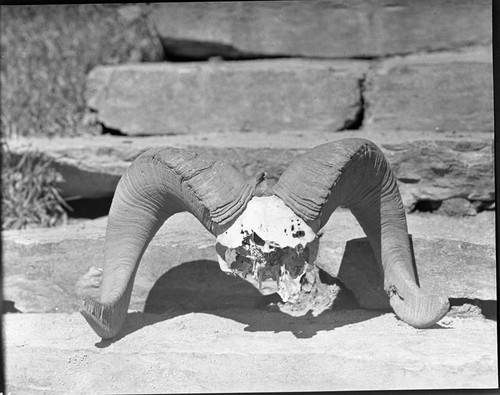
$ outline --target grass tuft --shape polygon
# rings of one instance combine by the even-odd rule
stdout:
[[[65,209],[72,210],[58,193],[56,186],[59,176],[51,166],[51,161],[39,153],[26,153],[21,156],[11,153],[4,142],[1,146],[2,164],[2,229],[21,229],[33,226],[51,227],[67,223],[68,216]]]

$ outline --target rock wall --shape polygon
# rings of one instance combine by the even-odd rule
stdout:
[[[467,46],[473,44],[491,44],[491,1],[445,0],[373,0],[369,1],[361,0],[325,0],[319,1],[279,1],[176,3],[154,5],[152,16],[168,56],[196,59],[205,59],[211,56],[220,56],[231,58],[274,56],[291,56],[333,58],[372,58],[407,54],[420,51],[433,51]]]
[[[424,130],[493,131],[493,100],[491,38],[491,4],[487,1],[420,1],[398,0],[348,1],[308,1],[168,3],[152,5],[150,14],[169,63],[158,65],[135,65],[98,68],[90,73],[88,83],[88,104],[97,114],[99,121],[108,128],[130,135],[197,133],[205,131],[266,131],[271,132],[296,130],[341,131],[348,129],[409,130],[417,132]]]
[[[54,165],[63,177],[59,186],[64,197],[98,198],[111,197],[121,174],[134,158],[148,148],[161,144],[204,150],[221,159],[226,159],[249,178],[264,170],[276,180],[290,163],[307,149],[327,141],[356,136],[371,139],[382,147],[397,175],[405,206],[410,211],[423,206],[431,211],[442,206],[444,213],[466,215],[492,207],[495,196],[493,184],[493,110],[491,5],[489,1],[397,0],[324,1],[301,1],[161,3],[146,6],[149,19],[165,52],[165,62],[97,66],[88,73],[85,97],[93,120],[114,136],[114,142],[99,138],[71,142],[15,141],[10,144],[14,151],[39,150],[54,159]],[[132,7],[131,18],[139,13]],[[122,6],[124,14],[132,6]]]
[[[129,136],[132,154],[128,160],[114,159],[100,145],[111,146],[108,142],[96,139],[91,143],[75,141],[72,149],[62,156],[59,147],[69,145],[58,141],[48,145],[35,140],[32,145],[54,159],[57,170],[63,175],[62,194],[66,197],[98,198],[111,196],[124,169],[139,153],[157,144],[171,144],[208,151],[216,157],[227,160],[250,178],[264,170],[273,178],[278,178],[285,168],[306,149],[327,141],[356,136],[372,139],[381,146],[396,171],[405,206],[410,211],[423,205],[450,207],[447,213],[470,214],[492,206],[494,200],[492,147],[493,105],[491,39],[491,7],[488,1],[420,1],[396,0],[348,1],[308,1],[167,3],[148,6],[150,20],[165,51],[165,62],[98,66],[89,72],[86,89],[86,103],[104,132]],[[28,149],[23,141],[11,144],[18,153]],[[145,141],[146,136],[165,136],[165,140]],[[116,138],[117,147],[123,152],[122,143]]]

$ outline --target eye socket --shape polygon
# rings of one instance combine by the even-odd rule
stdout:
[[[265,242],[257,233],[254,233],[253,236],[253,240],[257,245],[262,246],[266,243]]]
[[[250,270],[252,267],[252,261],[246,257],[239,254],[236,254],[236,256],[234,260],[231,264],[231,269],[243,272]]]
[[[249,241],[251,239],[251,235],[247,235],[243,237],[242,241],[242,245],[248,246],[250,244]]]

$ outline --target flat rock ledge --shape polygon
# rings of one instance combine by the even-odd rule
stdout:
[[[232,308],[185,314],[181,313],[162,315],[131,313],[121,337],[112,342],[98,339],[80,314],[9,314],[4,316],[7,390],[16,393],[135,393],[217,392],[370,390],[498,388],[498,367],[496,322],[479,318],[462,318],[446,317],[429,330],[418,330],[399,321],[393,314],[354,310],[333,312],[316,317],[293,317],[260,309],[236,309]]]
[[[14,309],[27,313],[73,312],[79,310],[81,298],[85,296],[98,297],[104,253],[106,217],[100,219],[53,229],[37,229],[3,232],[3,251],[4,299],[13,302]],[[219,268],[214,246],[215,238],[189,213],[179,213],[169,219],[154,238],[146,251],[136,276],[131,301],[131,309],[148,312],[163,313],[179,308],[192,311],[217,308],[242,307],[252,308],[268,304],[269,300],[263,296],[250,284],[238,277],[227,276]],[[439,216],[408,216],[409,230],[412,236],[419,278],[422,287],[451,298],[496,304],[495,218],[493,212],[485,212],[473,217],[459,219]],[[360,226],[348,210],[337,210],[324,228],[316,264],[332,276],[338,278],[352,293],[362,307],[374,309],[389,309],[387,296],[383,290],[382,278],[369,245]]]
[[[176,214],[161,229],[146,252],[137,274],[126,324],[120,335],[112,341],[101,341],[77,311],[81,296],[97,296],[103,259],[106,217],[53,229],[35,229],[3,232],[4,298],[15,303],[13,307],[32,314],[4,314],[5,362],[7,391],[15,393],[111,393],[240,392],[498,388],[497,324],[466,304],[428,329],[417,330],[397,319],[393,313],[383,309],[384,300],[377,283],[377,276],[360,227],[348,211],[339,209],[325,227],[319,259],[326,271],[339,277],[362,303],[380,303],[378,311],[350,306],[330,309],[318,315],[292,316],[278,310],[250,284],[222,273],[215,260],[214,239],[193,216],[186,213]],[[495,231],[493,212],[483,212],[474,217],[457,219],[434,215],[409,215],[408,220],[422,286],[471,303],[478,299],[496,304]]]
[[[493,131],[493,98],[491,45],[481,46],[467,46],[459,50],[434,53],[420,53],[376,61],[311,59],[266,59],[231,62],[220,61],[171,63],[151,63],[98,66],[88,73],[86,94],[87,106],[94,111],[98,121],[106,127],[127,135],[152,135],[197,133],[206,130],[226,132],[237,131],[292,131],[312,130],[333,132],[354,129],[411,130],[417,133],[421,130]]]
[[[267,133],[260,132],[206,133],[182,135],[144,137],[103,136],[88,138],[20,139],[8,141],[9,148],[16,154],[38,151],[53,160],[53,167],[63,176],[59,185],[63,197],[99,198],[112,196],[121,175],[136,157],[150,148],[165,146],[193,149],[205,152],[232,165],[248,178],[257,176],[259,172],[266,171],[270,179],[277,179],[290,164],[307,150],[317,145],[344,138],[357,137],[370,139],[380,146],[395,171],[406,208],[411,211],[419,201],[445,201],[449,199],[460,199],[464,206],[463,212],[475,214],[475,204],[486,205],[493,203],[495,196],[493,169],[493,134],[486,132],[441,132],[422,131],[418,133],[401,131],[349,131],[337,133],[303,131],[299,132]]]

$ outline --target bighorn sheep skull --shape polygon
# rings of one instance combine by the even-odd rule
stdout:
[[[202,153],[172,148],[152,149],[139,156],[126,171],[118,184],[109,214],[106,236],[105,260],[100,302],[86,298],[81,312],[97,334],[103,338],[111,338],[119,332],[125,322],[135,275],[142,256],[150,241],[165,221],[174,213],[189,211],[217,238],[216,249],[221,269],[254,281],[264,292],[279,292],[283,299],[293,301],[299,292],[301,279],[313,265],[318,247],[317,233],[327,222],[334,210],[340,206],[349,208],[365,231],[384,276],[384,286],[394,311],[399,318],[418,329],[431,326],[444,316],[450,307],[446,298],[427,293],[419,287],[414,270],[405,214],[395,177],[383,154],[375,144],[365,139],[352,138],[331,142],[317,146],[292,163],[272,188],[261,177],[255,182],[246,181],[237,170],[225,163],[211,158]]]
[[[278,292],[284,301],[297,301],[301,288],[301,282],[308,269],[312,268],[317,254],[318,244],[318,238],[314,231],[276,196],[254,196],[248,203],[246,209],[228,229],[217,237],[216,249],[221,270],[227,273],[238,275],[253,283],[264,294]]]

